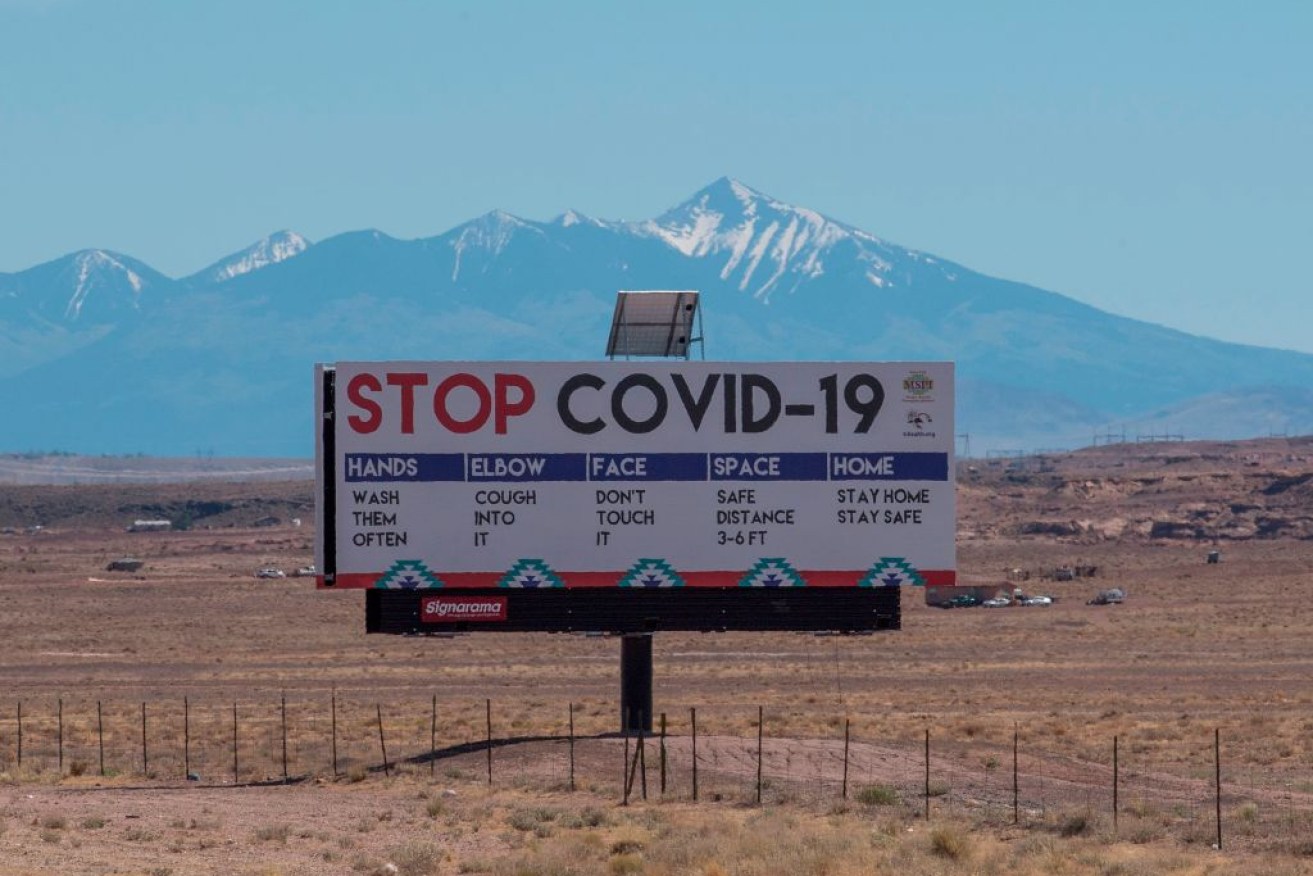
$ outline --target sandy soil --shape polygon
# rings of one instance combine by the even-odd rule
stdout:
[[[317,593],[308,579],[256,580],[262,565],[293,569],[311,562],[313,498],[309,482],[0,487],[0,640],[0,873],[372,872],[419,838],[442,847],[434,872],[457,872],[505,853],[520,841],[505,813],[527,805],[614,806],[621,798],[625,740],[615,736],[619,646],[612,638],[535,635],[415,639],[365,636],[361,593]],[[842,792],[845,724],[849,729],[849,790],[876,783],[896,788],[909,815],[923,807],[925,732],[932,737],[933,806],[1005,822],[1011,818],[1013,744],[1018,747],[1019,805],[1028,820],[1070,806],[1110,808],[1113,737],[1118,739],[1121,805],[1197,840],[1212,813],[1214,731],[1223,742],[1224,806],[1241,848],[1308,830],[1313,803],[1310,571],[1313,565],[1313,444],[1298,439],[1235,444],[1111,446],[1060,457],[975,461],[960,468],[959,569],[965,583],[1014,585],[1057,597],[1052,607],[941,610],[906,592],[902,631],[860,638],[781,634],[658,634],[656,711],[668,714],[666,806],[691,807],[692,710],[697,709],[700,806],[755,803],[758,706],[763,707],[765,801],[824,809]],[[193,525],[186,533],[128,533],[124,527],[138,516],[182,517]],[[379,714],[401,777],[380,775]],[[1114,585],[1130,593],[1122,606],[1086,605],[1093,593]],[[492,705],[495,779],[489,791],[483,746]],[[576,792],[568,795],[571,704],[576,733]],[[655,801],[659,752],[649,739],[648,782]],[[232,710],[239,711],[239,770],[232,774]],[[142,774],[141,705],[147,703],[148,774]],[[291,784],[281,785],[285,701]],[[134,573],[106,571],[122,555],[144,561]],[[1065,582],[1050,577],[1063,565],[1093,572]],[[107,776],[99,774],[98,721],[106,735]],[[24,763],[16,759],[19,704],[24,712]],[[58,763],[61,708],[65,762]]]

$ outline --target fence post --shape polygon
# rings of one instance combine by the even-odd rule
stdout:
[[[1220,741],[1220,728],[1215,728],[1214,746],[1215,762],[1215,789],[1217,840],[1217,849],[1221,851],[1223,842],[1222,831],[1221,788]]]
[[[390,766],[388,760],[385,743],[383,723],[381,712],[381,704],[376,703],[378,730],[382,754],[385,777],[390,777]]]
[[[850,719],[846,718],[844,728],[844,746],[842,788],[841,794],[843,799],[847,800],[848,794],[849,764],[850,736]]]
[[[692,798],[694,802],[698,802],[698,770],[697,747],[697,731],[696,708],[692,707],[690,710],[691,714],[691,734],[692,756]]]
[[[660,716],[660,737],[659,746],[660,768],[660,787],[662,796],[666,795],[667,781],[667,752],[666,747],[667,725],[666,713],[662,712]]]
[[[102,706],[101,701],[97,700],[97,720],[98,736],[99,758],[99,770],[102,777],[106,775],[105,768],[104,743],[103,720]]]
[[[491,701],[489,697],[485,702],[486,712],[486,758],[488,783],[490,787],[493,782],[493,758],[492,747],[493,735],[492,722]]]
[[[20,699],[17,704],[17,768],[22,769],[23,733],[22,710],[22,702]]]
[[[437,716],[436,709],[436,694],[432,695],[431,714],[430,756],[430,778],[435,778],[436,762],[436,720]]]
[[[1113,744],[1113,816],[1114,836],[1117,833],[1119,821],[1119,739],[1117,735],[1114,735]]]
[[[58,766],[60,776],[62,777],[64,760],[63,749],[63,715],[62,698],[57,699],[57,723],[58,727],[57,734]]]
[[[330,703],[331,715],[331,746],[332,770],[334,779],[339,777],[337,742],[336,693],[335,686],[332,690]]]
[[[641,780],[641,789],[642,797],[645,802],[648,798],[647,781],[645,750],[646,752],[645,727],[645,722],[640,722],[638,732],[638,751]],[[646,716],[650,719],[650,710]]]
[[[630,729],[629,714],[629,707],[624,707],[622,718],[623,751],[622,772],[622,805],[628,806],[631,782],[630,775],[629,736]]]
[[[757,768],[756,801],[757,805],[761,805],[762,797],[763,773],[763,738],[764,708],[759,704],[758,714],[757,755]]]
[[[1013,812],[1014,816],[1013,823],[1018,825],[1019,821],[1019,736],[1018,725],[1014,722],[1013,768]]]
[[[184,780],[191,780],[190,757],[189,709],[189,700],[187,696],[184,696]]]
[[[572,701],[569,705],[569,787],[572,792],[576,790],[575,779],[575,743],[574,720],[574,709]]]
[[[281,731],[282,753],[282,769],[284,782],[286,785],[289,781],[288,760],[287,727],[287,715],[286,696],[284,691],[281,696]]]
[[[232,731],[233,777],[234,785],[238,784],[239,780],[238,732],[238,712],[237,703],[234,701],[232,711]]]
[[[629,795],[632,790],[644,748],[643,739],[643,728],[640,721],[638,732],[638,743],[634,750],[633,758],[627,765],[627,773],[624,791],[624,805],[628,804]],[[628,749],[628,727],[625,728],[626,752]],[[626,713],[629,714],[629,709],[625,709]]]
[[[930,731],[928,727],[925,731],[924,742],[924,801],[925,819],[928,821],[930,817]]]
[[[144,700],[141,705],[141,715],[142,733],[141,737],[142,743],[143,769],[143,775],[149,779],[147,738],[147,707]]]

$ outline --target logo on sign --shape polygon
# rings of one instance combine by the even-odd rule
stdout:
[[[421,604],[421,621],[426,623],[481,622],[505,622],[508,616],[506,597],[494,596],[483,597],[432,596],[423,598]]]
[[[904,401],[911,402],[915,401],[926,402],[933,401],[934,380],[923,370],[917,370],[909,373],[904,379],[902,383],[904,394]]]
[[[909,428],[903,432],[903,437],[927,437],[932,438],[936,436],[936,432],[930,429],[933,419],[929,413],[917,410],[909,410],[906,415],[906,420]]]

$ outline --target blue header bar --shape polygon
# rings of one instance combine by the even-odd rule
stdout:
[[[587,481],[586,454],[524,454],[468,454],[467,459],[467,480],[471,482]]]
[[[851,453],[568,453],[425,454],[349,453],[344,458],[345,482],[585,482],[818,481],[948,481],[948,454],[931,452]]]
[[[948,457],[946,453],[906,452],[902,453],[829,453],[829,479],[836,481],[858,480],[899,481],[948,481]]]
[[[465,462],[463,454],[392,454],[350,453],[345,455],[344,469],[346,482],[420,482],[465,481]]]
[[[784,481],[826,481],[826,453],[719,453],[711,455],[711,480]]]
[[[708,461],[706,453],[605,454],[595,453],[589,455],[588,475],[590,481],[707,481]]]

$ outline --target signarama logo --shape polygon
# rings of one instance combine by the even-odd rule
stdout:
[[[505,621],[507,617],[507,597],[472,597],[431,596],[423,598],[421,618],[425,622],[478,621]]]

